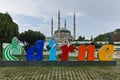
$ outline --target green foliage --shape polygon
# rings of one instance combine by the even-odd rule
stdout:
[[[0,13],[0,43],[7,42],[11,42],[11,41],[14,36],[18,36],[19,34],[18,29],[18,25],[15,23],[13,21],[11,17],[8,13],[2,14],[4,13]]]
[[[108,41],[108,36],[103,34],[101,34],[94,39],[96,41]]]
[[[2,43],[7,43],[11,42],[11,41],[14,36],[18,37],[19,34],[18,29],[18,25],[15,23],[13,21],[11,17],[8,13],[2,14],[4,13],[0,13],[0,56],[2,56],[1,52],[2,54]]]
[[[120,29],[117,29],[113,31],[108,33],[98,35],[94,40],[97,41],[109,41],[110,39],[108,38],[112,37],[114,41],[120,41]]]
[[[19,38],[22,42],[26,42],[31,45],[32,44],[33,44],[38,40],[42,40],[40,39],[45,40],[45,36],[41,33],[38,31],[29,30],[27,31],[26,31],[20,34]]]
[[[83,36],[79,36],[77,40],[80,41],[84,41],[85,39],[85,37]]]

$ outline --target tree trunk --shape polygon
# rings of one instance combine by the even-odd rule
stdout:
[[[3,49],[2,47],[2,43],[0,43],[0,57],[2,57],[2,53]]]

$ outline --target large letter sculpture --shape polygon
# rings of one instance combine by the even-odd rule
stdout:
[[[53,36],[49,42],[49,49],[50,47],[49,51],[50,53],[49,60],[56,60],[56,50],[58,45],[56,40]]]
[[[87,55],[87,60],[90,61],[94,61],[96,59],[94,55],[95,50],[95,46],[93,45],[89,45],[86,47],[85,45],[82,45],[78,46],[78,52],[79,50],[78,57],[78,61],[85,61],[86,60],[86,56],[85,55]],[[87,53],[88,54],[86,54],[86,53]]]
[[[38,41],[37,41],[35,46],[31,46],[28,50],[26,56],[27,61],[32,61],[36,59],[36,61],[41,61],[43,58],[43,52],[44,44],[44,40],[40,40]]]
[[[23,52],[23,48],[18,44],[18,40],[15,36],[12,40],[12,44],[10,44],[4,49],[3,54],[3,59],[7,61],[18,61],[19,59],[13,55],[21,55]]]
[[[67,44],[63,44],[65,45],[61,46],[62,52],[62,56],[61,60],[63,61],[67,61],[68,60],[68,56],[69,52],[74,52],[74,46],[71,44],[69,47]]]
[[[104,61],[109,61],[113,60],[114,47],[115,46],[109,44],[107,45],[106,45],[101,48],[100,48],[98,56],[99,58],[99,60]]]

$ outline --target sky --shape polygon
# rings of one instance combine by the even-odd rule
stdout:
[[[61,27],[64,27],[64,19],[66,19],[67,25],[67,29],[70,30],[72,35],[73,35],[73,15],[75,12],[76,16],[76,33],[77,37],[81,35],[81,36],[85,36],[85,38],[90,39],[92,35],[93,37],[93,38],[100,34],[102,34],[113,31],[116,29],[120,28],[120,0],[0,0],[0,12],[3,13],[4,13],[8,12],[12,17],[15,23],[17,23],[19,27],[19,31],[20,33],[25,31],[29,29],[36,30],[34,31],[39,31],[45,35],[46,36],[51,36],[51,18],[55,19],[54,20],[54,31],[57,30],[58,27],[57,22],[58,14],[58,10],[60,10],[61,14]]]

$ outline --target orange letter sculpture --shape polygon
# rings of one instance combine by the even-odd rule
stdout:
[[[84,61],[86,58],[85,57],[87,51],[87,60],[90,61],[94,61],[95,59],[94,53],[95,51],[95,46],[94,45],[90,45],[86,47],[85,45],[80,45],[82,46],[78,46],[78,52],[79,50],[78,57],[78,61]]]

